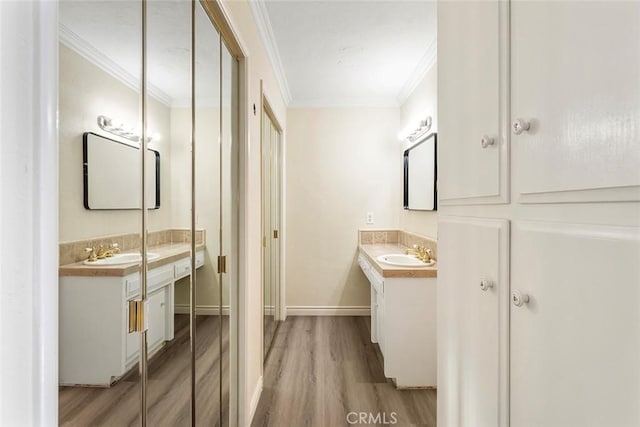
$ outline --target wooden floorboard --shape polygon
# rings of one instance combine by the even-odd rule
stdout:
[[[396,426],[436,426],[436,390],[397,390],[391,381],[385,378],[382,357],[376,344],[370,343],[370,321],[368,317],[347,317],[343,316],[301,317],[290,317],[280,325],[265,366],[263,391],[251,427],[268,426],[325,427],[348,426],[347,415],[351,412],[362,412],[382,417],[379,422],[365,423],[356,425],[389,425],[393,412],[397,421]]]
[[[175,315],[175,330],[174,339],[159,351],[150,361],[148,369],[148,426],[191,426],[191,359],[188,315]],[[110,388],[60,387],[59,396],[59,423],[63,426],[139,426],[140,396],[138,371],[136,367]],[[227,316],[222,317],[222,393],[223,409],[221,422],[220,411],[220,320],[219,316],[198,316],[196,328],[196,392],[197,424],[204,426],[227,426],[229,414],[229,325]]]

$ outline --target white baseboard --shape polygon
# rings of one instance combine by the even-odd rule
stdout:
[[[287,316],[370,316],[370,306],[288,306],[286,309]]]
[[[219,306],[215,305],[196,305],[196,315],[218,315],[220,311]],[[176,304],[174,308],[174,314],[190,314],[190,304]],[[230,315],[230,309],[228,305],[222,307],[222,315]]]
[[[261,395],[263,388],[263,376],[260,376],[258,380],[257,384],[251,399],[250,406],[249,423],[246,425],[251,425],[256,411],[258,406]]]

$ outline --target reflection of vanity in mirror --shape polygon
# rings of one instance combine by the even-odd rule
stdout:
[[[404,208],[408,210],[426,210],[430,211],[437,210],[437,168],[436,164],[437,148],[437,133],[431,133],[409,148],[404,153]]]
[[[100,265],[99,259],[94,265],[88,262],[70,264],[60,268],[60,341],[61,353],[59,375],[59,385],[76,385],[109,386],[126,374],[138,361],[140,344],[135,334],[127,333],[129,318],[129,301],[140,297],[140,276],[138,263]],[[149,259],[147,321],[148,334],[147,341],[149,357],[153,357],[166,343],[174,339],[174,291],[175,283],[191,274],[190,246],[186,241],[186,230],[171,230],[158,237],[164,241],[171,239],[171,242],[152,247],[154,260]],[[204,265],[204,233],[200,231],[197,238],[196,269]],[[174,239],[185,243],[174,243]]]
[[[201,2],[133,2],[60,1],[59,14],[59,252],[59,420],[61,425],[132,425],[140,423],[143,406],[149,425],[228,425],[236,394],[230,359],[233,349],[231,296],[237,261],[233,255],[237,229],[232,180],[237,160],[237,85],[238,62],[229,52]],[[142,7],[147,9],[145,54],[146,90],[142,91]],[[143,178],[146,208],[142,210]]]

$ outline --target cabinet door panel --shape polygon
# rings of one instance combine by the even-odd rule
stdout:
[[[511,306],[511,426],[579,427],[598,426],[640,426],[640,309],[640,229],[526,222],[514,226],[512,246],[512,288],[530,297],[529,302],[519,307]]]
[[[148,305],[149,313],[147,314],[148,318],[148,326],[147,339],[149,350],[153,349],[164,341],[165,333],[165,320],[166,316],[165,305],[165,289],[163,288],[148,296]]]
[[[640,183],[640,19],[640,2],[548,2],[513,2],[511,6],[512,117],[531,121],[530,131],[512,137],[515,185],[522,202],[640,200]]]
[[[503,220],[480,220],[465,218],[442,217],[439,223],[438,302],[438,426],[454,426],[493,427],[506,425],[507,411],[507,362],[508,264],[508,222]],[[484,278],[494,284],[484,292],[479,285]]]
[[[438,7],[438,137],[440,147],[438,155],[438,190],[440,199],[445,205],[465,203],[465,199],[494,198],[506,197],[505,185],[506,175],[506,144],[500,132],[500,91],[501,61],[501,8],[507,7],[498,1],[488,2],[439,2]],[[481,142],[484,135],[494,139],[495,144],[483,149]]]

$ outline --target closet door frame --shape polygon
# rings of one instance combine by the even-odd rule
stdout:
[[[250,216],[247,208],[248,202],[247,185],[250,180],[249,129],[252,118],[249,77],[249,53],[233,25],[229,12],[221,0],[200,0],[201,5],[220,35],[222,41],[232,55],[238,62],[238,142],[237,164],[232,165],[232,176],[235,180],[232,184],[232,191],[237,194],[236,219],[236,230],[232,231],[235,238],[235,253],[238,262],[228,264],[238,269],[233,273],[237,279],[237,286],[231,286],[229,291],[230,317],[229,371],[230,375],[230,427],[247,425],[249,414],[245,397],[254,390],[247,390],[248,362],[247,351],[248,324],[247,320],[248,280],[250,266],[248,262],[251,243],[248,231]]]
[[[276,326],[274,333],[277,328],[277,322],[285,318],[284,305],[284,279],[282,274],[284,270],[283,255],[285,246],[284,242],[283,223],[284,201],[282,184],[284,175],[283,134],[283,129],[272,108],[264,89],[264,83],[261,79],[260,85],[261,97],[260,155],[261,159],[260,165],[261,187],[261,236],[266,239],[275,240],[271,230],[266,230],[264,222],[264,211],[265,207],[264,192],[265,185],[270,185],[270,200],[274,199],[271,191],[273,178],[270,174],[270,183],[264,182],[263,157],[264,143],[264,117],[268,117],[271,125],[275,130],[278,137],[277,159],[269,159],[270,169],[276,164],[278,165],[276,172],[277,180],[277,211],[278,241],[277,268],[279,272],[275,293],[276,297],[274,303],[274,319]],[[266,242],[261,242],[261,301],[264,301],[265,277],[265,252]],[[264,342],[262,342],[262,360],[264,361],[268,352],[264,350]],[[274,210],[270,203],[269,207],[271,216]],[[264,322],[261,329],[264,340]],[[262,319],[264,319],[264,303],[263,308]]]

